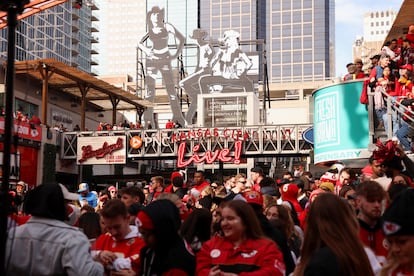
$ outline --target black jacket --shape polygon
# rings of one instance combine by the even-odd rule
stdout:
[[[179,269],[186,272],[189,275],[195,275],[195,255],[189,250],[184,241],[178,234],[181,222],[178,208],[169,200],[157,200],[142,209],[146,212],[151,219],[155,229],[153,231],[156,241],[156,246],[152,248],[145,246],[141,251],[141,275],[161,275],[166,272],[175,269]]]

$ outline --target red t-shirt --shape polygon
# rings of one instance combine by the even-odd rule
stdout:
[[[139,259],[141,249],[145,246],[144,242],[139,236],[137,227],[133,226],[130,226],[132,231],[122,240],[115,240],[109,233],[103,234],[97,238],[96,243],[92,246],[92,250],[95,255],[104,250],[113,252],[119,258],[129,259],[131,262],[131,267],[138,275],[140,270],[140,257]]]

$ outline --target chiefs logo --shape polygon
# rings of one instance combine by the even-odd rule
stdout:
[[[135,149],[139,149],[142,145],[142,138],[139,136],[133,136],[130,140],[130,144],[131,148]]]
[[[383,230],[386,235],[390,235],[395,233],[399,231],[401,228],[401,226],[395,223],[394,223],[387,221],[383,223]]]

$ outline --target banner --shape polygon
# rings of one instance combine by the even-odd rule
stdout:
[[[123,136],[108,136],[78,137],[77,144],[77,165],[86,165],[109,164],[126,164],[126,138],[123,134]]]
[[[41,142],[42,138],[42,130],[40,126],[41,125],[34,125],[27,122],[23,122],[18,120],[14,120],[13,126],[14,128],[14,132],[18,134],[18,137],[25,139]],[[5,119],[4,117],[0,117],[0,134],[4,134],[5,126]]]
[[[363,80],[355,81],[345,82],[324,87],[315,91],[313,95],[314,97],[314,164],[334,161],[338,161],[352,159],[367,158],[371,155],[368,149],[369,138],[368,125],[368,113],[365,106],[359,103],[360,94],[362,90]]]

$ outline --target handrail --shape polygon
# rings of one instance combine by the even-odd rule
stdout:
[[[392,117],[393,111],[397,112],[398,117],[399,116],[404,116],[413,123],[414,123],[414,112],[405,106],[401,104],[402,99],[407,98],[405,97],[399,96],[396,101],[394,101],[394,97],[390,95],[384,91],[380,91],[385,98],[387,102],[387,121],[388,125],[387,134],[388,139],[392,139],[393,134],[392,125],[393,127],[392,121]]]

